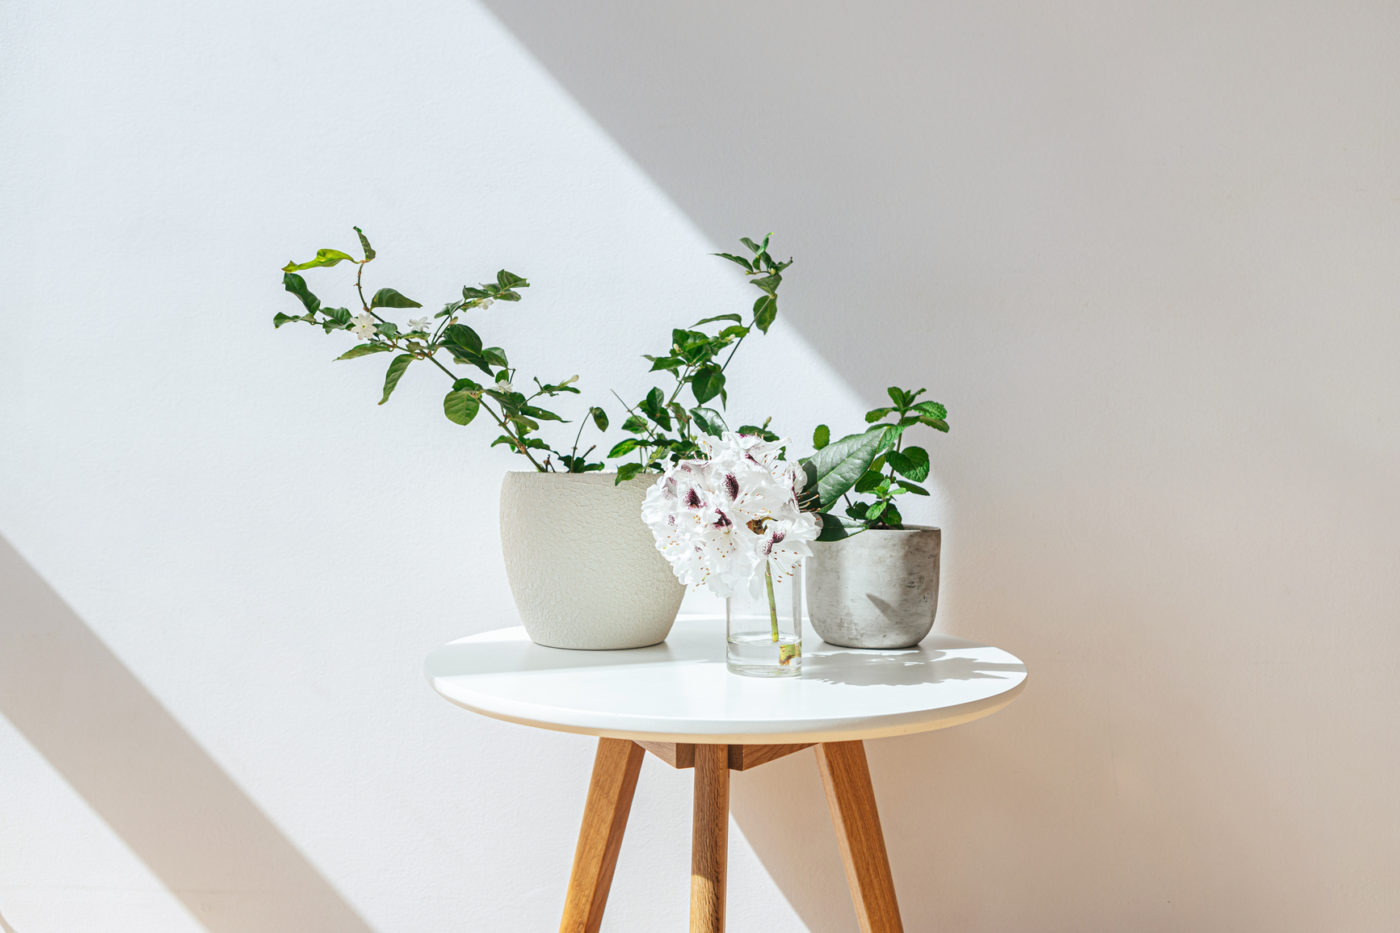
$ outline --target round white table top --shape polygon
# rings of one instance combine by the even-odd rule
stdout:
[[[813,638],[805,644],[801,677],[761,678],[731,674],[725,664],[724,619],[681,617],[664,643],[646,648],[612,651],[564,650],[535,645],[520,626],[484,632],[443,645],[428,656],[424,671],[434,689],[453,703],[491,717],[554,730],[644,741],[728,744],[795,744],[878,738],[944,728],[986,716],[1009,704],[1024,686],[1028,669],[1017,657],[997,648],[945,635],[932,635],[914,649],[877,651],[838,648]]]

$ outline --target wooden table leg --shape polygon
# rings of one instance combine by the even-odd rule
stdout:
[[[727,745],[696,745],[694,756],[694,783],[690,933],[722,933],[725,925],[727,850],[727,836],[729,812],[729,750]]]
[[[902,926],[863,744],[859,741],[823,743],[817,746],[817,757],[857,916],[861,933],[902,933]]]
[[[595,933],[599,930],[642,761],[645,755],[644,749],[629,740],[600,738],[597,750],[571,873],[561,925],[561,933]]]

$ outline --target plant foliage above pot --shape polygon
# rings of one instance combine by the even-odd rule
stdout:
[[[525,457],[536,471],[578,473],[605,470],[605,460],[618,460],[616,483],[646,472],[662,472],[668,464],[698,455],[700,436],[720,437],[728,428],[722,410],[727,407],[726,371],[742,343],[755,330],[765,334],[777,317],[777,291],[792,260],[777,261],[768,253],[771,234],[760,242],[741,238],[751,257],[728,253],[714,254],[737,264],[761,294],[747,317],[730,312],[702,319],[688,328],[671,330],[671,347],[662,355],[646,355],[652,372],[668,374],[674,385],[668,390],[656,385],[636,405],[626,405],[628,416],[620,426],[629,436],[613,445],[604,459],[592,460],[597,443],[580,450],[587,428],[607,432],[611,420],[602,405],[589,405],[567,449],[543,437],[541,422],[569,423],[554,410],[556,397],[580,394],[577,375],[548,383],[532,377],[528,386],[500,346],[488,346],[467,318],[475,320],[497,302],[520,302],[528,280],[502,268],[493,280],[462,288],[461,299],[450,301],[439,312],[400,323],[389,319],[393,311],[422,308],[422,304],[393,288],[381,288],[366,298],[363,270],[377,255],[363,231],[356,227],[363,258],[335,249],[319,249],[308,262],[290,262],[282,269],[284,288],[301,302],[302,314],[275,314],[274,327],[297,321],[354,335],[361,341],[336,358],[343,361],[383,353],[393,354],[385,374],[380,405],[386,403],[413,363],[428,363],[452,381],[443,401],[444,416],[458,425],[468,426],[484,412],[501,432],[492,442]],[[326,306],[311,290],[300,272],[344,263],[355,265],[354,288],[361,311]],[[765,425],[741,425],[739,432],[775,439]]]
[[[802,461],[807,480],[804,492],[804,508],[818,512],[823,524],[820,541],[838,540],[865,529],[903,529],[903,519],[896,501],[902,495],[928,496],[922,485],[930,473],[930,457],[925,447],[904,445],[907,430],[920,424],[946,434],[949,430],[946,407],[934,401],[917,401],[926,389],[910,390],[890,386],[887,391],[892,404],[870,410],[866,415],[867,430],[831,441],[828,425],[818,425],[813,436],[814,453]],[[834,510],[844,503],[844,508],[839,515]]]

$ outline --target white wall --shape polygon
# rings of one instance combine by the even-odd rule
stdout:
[[[1387,930],[1400,921],[1400,861],[1397,519],[1400,184],[1400,9],[1390,4],[699,4],[656,9],[620,4],[11,4],[0,5],[0,536],[0,930],[55,931],[533,931],[556,923],[591,752],[589,742],[474,718],[432,696],[418,670],[432,645],[505,622],[511,612],[494,534],[497,477],[514,462],[438,414],[439,380],[412,370],[390,405],[377,409],[378,362],[331,363],[338,340],[269,324],[287,305],[277,267],[319,246],[351,247],[359,223],[380,248],[376,280],[431,302],[505,265],[536,283],[520,307],[492,311],[488,331],[543,375],[582,373],[590,390],[645,388],[639,359],[673,324],[743,306],[747,288],[706,251],[769,228],[796,257],[778,328],[748,355],[733,394],[798,435],[821,419],[852,426],[889,381],[925,385],[951,408],[955,433],[934,445],[939,493],[920,516],[946,528],[943,629],[1003,644],[1031,662],[1032,685],[1007,712],[959,731],[880,742],[870,752],[908,927],[974,930]],[[730,902],[733,929],[845,931],[853,922],[813,766],[805,753],[736,780]],[[607,915],[616,930],[680,929],[686,909],[688,779],[647,763]]]

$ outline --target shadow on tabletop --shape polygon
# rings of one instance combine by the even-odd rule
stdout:
[[[0,535],[0,593],[5,594],[0,624],[0,712],[205,927],[214,933],[264,933],[271,930],[322,930],[340,933],[369,933],[370,927],[103,642],[5,539]],[[0,932],[14,933],[1,919]],[[4,804],[21,805],[11,796]]]

